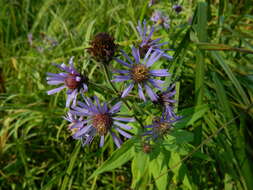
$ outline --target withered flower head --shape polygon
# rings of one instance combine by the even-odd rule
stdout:
[[[162,92],[157,93],[157,101],[153,101],[154,104],[157,105],[161,106],[163,109],[163,113],[166,118],[173,118],[178,119],[183,117],[176,115],[176,113],[174,111],[174,105],[176,102],[175,98],[174,97],[176,93],[175,86],[175,84],[170,85],[165,91],[160,91]]]
[[[161,117],[156,117],[153,119],[153,123],[150,125],[145,126],[145,128],[149,128],[150,130],[147,131],[142,135],[147,136],[148,136],[148,139],[153,138],[155,140],[159,138],[162,138],[168,134],[173,128],[173,124],[179,120],[181,118],[174,119],[170,118],[163,116]]]
[[[95,60],[100,62],[107,63],[112,60],[117,48],[117,46],[114,42],[114,38],[108,34],[104,32],[100,33],[98,33],[91,42],[90,45],[92,47],[88,48],[88,52]]]

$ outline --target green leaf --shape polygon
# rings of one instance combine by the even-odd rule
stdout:
[[[173,131],[170,135],[175,138],[175,143],[178,144],[187,143],[193,141],[194,137],[193,133],[183,130],[175,130],[177,131]]]
[[[198,120],[204,116],[204,115],[209,109],[208,105],[199,105],[201,106],[196,106],[192,108],[183,109],[183,110],[179,112],[179,116],[180,115],[184,117],[179,122],[175,124],[175,128],[184,128],[188,126],[192,125]]]
[[[147,185],[143,183],[143,180],[148,173],[147,171],[149,164],[149,156],[143,152],[141,150],[134,158],[131,166],[133,178],[132,183],[132,188],[135,189],[140,189],[140,186],[145,185]]]
[[[133,158],[134,154],[134,146],[133,146],[136,141],[136,138],[133,138],[129,140],[122,145],[121,148],[117,149],[108,160],[105,161],[99,168],[95,170],[88,180],[104,172],[113,170],[114,169],[122,165]]]
[[[66,171],[66,175],[64,177],[63,182],[61,188],[61,190],[65,190],[67,187],[69,180],[70,177],[73,170],[74,166],[76,162],[76,160],[81,148],[81,144],[79,140],[76,144],[76,145],[73,152],[72,153],[70,159],[71,157],[70,162]]]
[[[245,92],[244,91],[240,83],[235,76],[232,71],[227,64],[220,54],[219,52],[211,52],[212,57],[217,60],[217,61],[223,69],[229,78],[232,82],[235,87],[240,95],[244,104],[249,105],[250,103]]]
[[[165,157],[165,155],[161,152],[157,158],[152,160],[149,165],[149,170],[153,177],[155,181],[156,187],[157,185],[158,190],[166,190],[168,179],[167,180],[168,176],[167,173],[166,173],[168,169],[167,166],[164,161],[166,160]]]

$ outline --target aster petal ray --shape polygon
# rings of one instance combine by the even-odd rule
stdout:
[[[131,130],[132,128],[132,127],[125,124],[123,124],[119,122],[115,121],[114,124],[122,128],[127,130]]]
[[[151,69],[150,74],[154,76],[159,77],[169,76],[168,70],[166,69],[161,69],[159,70],[152,70]]]
[[[131,91],[134,86],[134,83],[130,83],[130,84],[123,92],[121,97],[123,98],[127,96]]]
[[[146,92],[147,92],[149,96],[152,101],[156,101],[157,100],[157,96],[147,84],[143,85],[145,86]]]
[[[58,92],[65,88],[66,88],[66,86],[62,86],[48,91],[47,90],[47,94],[50,95]]]
[[[117,131],[123,136],[127,138],[133,138],[131,137],[133,136],[128,133],[124,131],[119,128],[116,128]]]

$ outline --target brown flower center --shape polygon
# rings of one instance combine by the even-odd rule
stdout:
[[[134,66],[133,67],[131,70],[131,76],[134,81],[138,83],[140,83],[146,81],[149,77],[149,69],[144,65],[139,64]]]
[[[108,114],[98,114],[94,116],[93,117],[93,127],[96,128],[97,131],[100,136],[102,136],[106,134],[107,134],[108,131],[112,125],[112,119],[110,115]]]
[[[154,129],[155,133],[159,134],[160,135],[164,135],[168,133],[172,127],[169,122],[159,120],[161,119],[157,117],[155,119],[154,117],[153,123],[157,125],[156,126]]]
[[[78,75],[74,74],[68,74],[68,75],[65,79],[65,83],[68,88],[71,89],[76,89],[79,85],[81,80],[80,78],[80,81],[77,81],[76,79],[77,75],[79,77]]]

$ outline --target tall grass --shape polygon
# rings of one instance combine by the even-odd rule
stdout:
[[[131,188],[139,189],[253,189],[253,152],[252,148],[253,98],[253,37],[252,33],[253,11],[250,0],[244,2],[223,0],[218,1],[184,1],[183,12],[177,15],[171,10],[172,2],[162,1],[152,7],[148,7],[148,1],[120,0],[89,0],[33,1],[29,0],[15,1],[0,0],[0,126],[0,189],[129,189]],[[93,35],[105,31],[113,35],[122,48],[129,50],[129,46],[138,40],[136,27],[138,20],[148,20],[154,9],[161,9],[173,18],[170,30],[160,30],[159,36],[170,43],[168,48],[174,49],[174,60],[167,65],[177,85],[178,112],[185,117],[178,127],[191,132],[179,134],[178,139],[181,152],[168,148],[166,157],[160,156],[152,162],[148,162],[145,153],[137,153],[133,144],[138,144],[135,139],[130,140],[120,149],[116,150],[111,141],[99,150],[97,138],[90,147],[81,147],[79,142],[72,139],[66,128],[67,123],[61,119],[66,110],[63,94],[48,97],[45,91],[49,89],[45,80],[46,71],[53,71],[52,62],[66,62],[72,54],[87,73],[92,82],[110,90],[98,65],[89,60],[86,50]],[[152,111],[136,110],[137,117],[141,117],[144,112],[153,115]],[[30,45],[27,38],[28,34],[33,34],[33,44]],[[59,43],[52,47],[53,39]],[[165,167],[159,168],[163,162],[167,163]],[[147,175],[139,170],[152,172]],[[144,163],[150,163],[148,171]],[[192,24],[187,23],[192,16]],[[149,117],[143,117],[144,121],[148,121]],[[116,160],[122,155],[121,162]]]

